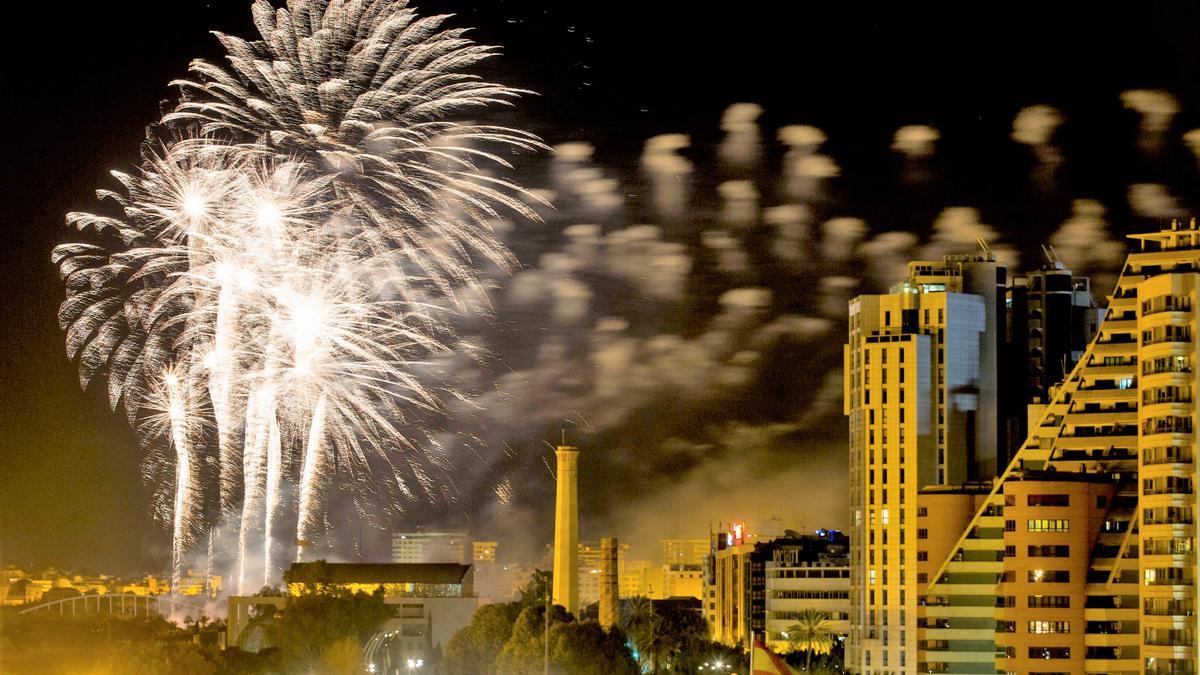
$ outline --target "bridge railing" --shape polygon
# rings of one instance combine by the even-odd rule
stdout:
[[[203,606],[166,595],[151,596],[132,594],[101,594],[97,595],[83,595],[44,602],[19,610],[17,614],[27,614],[40,611],[75,616],[85,614],[109,614],[134,616],[167,615],[177,612],[186,612],[198,617],[206,611]]]

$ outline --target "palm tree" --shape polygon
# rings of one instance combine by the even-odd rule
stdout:
[[[625,633],[631,637],[637,646],[639,665],[643,665],[652,652],[657,652],[655,644],[659,626],[660,620],[650,599],[644,596],[636,596],[628,600],[626,604],[627,613],[623,614],[621,626]]]
[[[825,612],[813,609],[805,609],[800,613],[797,623],[791,625],[785,632],[785,636],[793,650],[803,650],[807,652],[805,671],[810,668],[813,653],[823,654],[831,651],[833,644],[834,637],[829,620],[829,615]]]

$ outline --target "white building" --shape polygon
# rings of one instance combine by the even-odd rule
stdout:
[[[393,563],[449,563],[468,564],[472,562],[473,548],[470,535],[460,532],[410,532],[393,534]]]

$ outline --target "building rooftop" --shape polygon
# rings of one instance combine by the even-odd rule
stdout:
[[[295,563],[285,574],[285,581],[290,584],[298,583],[327,584],[374,583],[462,584],[471,565],[452,563],[330,563],[319,561],[308,563]]]

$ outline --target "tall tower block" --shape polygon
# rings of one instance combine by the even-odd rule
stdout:
[[[554,604],[561,605],[573,615],[578,616],[578,500],[577,496],[578,448],[564,445],[556,447],[557,463],[557,477],[552,597]]]

